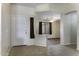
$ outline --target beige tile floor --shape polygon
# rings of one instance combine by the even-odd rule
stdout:
[[[12,56],[79,56],[79,51],[76,50],[76,45],[71,45],[63,46],[59,44],[59,40],[48,40],[48,42],[47,47],[33,46],[21,46],[13,47],[11,50],[9,55]]]
[[[64,45],[60,45],[60,44],[59,40],[52,39],[54,40],[48,40],[48,47],[47,45],[48,49],[48,55],[51,56],[79,56],[79,51],[76,50],[76,44],[69,45],[65,45],[64,47]]]
[[[47,54],[47,48],[46,47],[34,46],[15,46],[17,47],[13,47],[11,50],[9,55],[12,56],[46,56]]]

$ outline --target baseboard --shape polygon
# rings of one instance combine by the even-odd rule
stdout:
[[[35,46],[39,46],[46,47],[46,45],[44,44],[35,44]]]
[[[64,44],[60,43],[60,45],[67,45],[76,44],[74,43],[65,43],[67,44],[63,43]]]
[[[22,45],[15,45],[11,47],[15,47],[26,46],[30,46],[35,44],[24,44]]]
[[[48,38],[49,40],[52,39],[61,39],[59,38]]]
[[[27,45],[15,45],[17,46],[12,46],[15,47],[25,46]]]
[[[27,46],[35,46],[46,47],[46,45],[42,45],[36,44],[38,45],[20,45],[14,46],[12,47],[16,47]]]

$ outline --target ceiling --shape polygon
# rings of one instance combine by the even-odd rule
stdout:
[[[45,3],[15,3],[13,4],[20,5],[32,7],[36,7],[38,5],[43,4]]]
[[[13,4],[26,6],[32,7],[36,7],[37,5],[46,4],[57,5],[57,6],[61,5],[65,5],[66,4],[67,5],[69,3],[11,3]]]
[[[72,5],[74,3],[11,3],[13,4],[26,6],[31,7],[35,7],[42,4],[50,4],[52,6],[62,6],[71,4]]]

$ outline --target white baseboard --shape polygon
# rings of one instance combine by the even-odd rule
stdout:
[[[70,45],[72,43],[60,43],[60,45]]]
[[[75,44],[77,43],[60,43],[60,45],[66,45]]]
[[[47,47],[45,44],[35,44],[35,46],[38,46]]]

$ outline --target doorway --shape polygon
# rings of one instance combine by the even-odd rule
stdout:
[[[69,40],[68,40],[70,44],[68,45],[67,46],[74,49],[77,49],[77,11],[72,11],[70,12],[69,12],[65,14],[67,22],[69,26],[67,26],[69,33]]]
[[[60,20],[55,20],[57,21],[52,22],[52,34],[51,38],[48,38],[47,41],[47,45],[50,46],[60,44]]]

